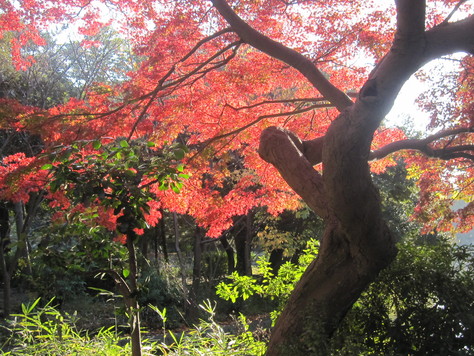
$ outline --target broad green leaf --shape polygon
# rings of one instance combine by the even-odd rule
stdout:
[[[130,274],[130,270],[128,269],[124,269],[122,273],[125,278],[127,278]]]
[[[44,165],[41,167],[41,170],[48,170],[53,168],[53,165],[49,163]]]
[[[100,141],[98,140],[97,140],[93,142],[93,148],[97,150],[97,149],[101,148],[102,145]]]
[[[182,149],[176,149],[178,150],[174,151],[174,156],[176,160],[181,160],[183,159],[185,155],[185,151]]]
[[[126,148],[130,147],[129,143],[125,140],[121,140],[120,143],[119,143],[122,148]]]

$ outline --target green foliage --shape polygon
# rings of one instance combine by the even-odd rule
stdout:
[[[382,208],[384,219],[388,224],[391,231],[398,240],[406,237],[419,235],[419,225],[410,219],[418,198],[418,189],[414,181],[407,178],[407,171],[403,161],[399,161],[396,165],[387,169],[384,173],[373,176],[374,184],[378,187],[382,202]]]
[[[209,301],[200,306],[208,315],[208,320],[201,320],[197,326],[186,334],[176,335],[174,333],[165,331],[165,340],[158,347],[162,354],[166,356],[179,356],[190,355],[194,356],[207,355],[248,356],[248,355],[257,356],[263,355],[265,351],[265,343],[255,339],[244,316],[240,315],[235,333],[226,332],[223,327],[215,321],[215,307]],[[161,310],[153,308],[161,317],[165,325],[167,320],[166,309]],[[167,340],[168,336],[170,340]]]
[[[158,271],[156,266],[149,266],[142,269],[139,279],[139,292],[138,297],[139,305],[150,305],[168,308],[168,318],[174,325],[179,321],[183,322],[180,313],[180,309],[184,303],[184,300],[187,296],[182,289],[179,276],[177,272],[173,271],[171,266],[163,266],[163,270]],[[150,312],[147,308],[143,308],[141,312],[142,323],[150,327],[156,327],[156,313]]]
[[[296,211],[285,210],[278,216],[273,216],[264,211],[260,211],[256,214],[254,224],[260,226],[260,230],[257,234],[258,239],[257,242],[265,251],[270,253],[272,250],[282,249],[284,257],[290,257],[304,249],[308,241],[316,236],[320,236],[323,229],[323,225],[322,220],[318,217],[306,205]]]
[[[14,315],[14,319],[10,321],[6,330],[10,336],[2,346],[2,355],[33,355],[37,356],[68,355],[86,355],[123,356],[130,355],[131,351],[129,343],[115,332],[112,327],[99,329],[92,337],[89,332],[78,331],[75,325],[77,319],[76,315],[61,313],[53,306],[53,300],[49,301],[44,307],[39,307],[41,300],[37,299],[33,304],[22,306],[22,313]],[[207,320],[203,320],[194,328],[179,335],[165,329],[168,318],[167,308],[161,309],[149,305],[159,316],[163,322],[164,340],[159,344],[145,340],[143,354],[148,355],[162,354],[167,356],[202,355],[259,356],[265,353],[265,343],[254,338],[244,317],[240,316],[234,327],[233,332],[227,331],[215,321],[215,308],[209,301],[200,307],[208,314]]]
[[[119,346],[121,338],[116,335],[111,328],[102,328],[92,337],[89,333],[78,331],[75,326],[75,315],[64,314],[59,312],[53,305],[53,299],[39,309],[40,299],[36,299],[31,305],[22,305],[22,314],[14,314],[14,319],[9,322],[7,330],[10,335],[2,347],[2,355],[34,355],[38,356],[59,355],[90,355],[94,354],[112,356],[124,356],[130,354],[129,346]]]
[[[203,254],[201,270],[202,275],[211,285],[215,285],[215,282],[221,280],[227,274],[228,268],[227,260],[227,256],[224,252],[220,251],[208,251]]]
[[[29,286],[42,297],[48,299],[55,297],[64,300],[77,297],[85,293],[90,286],[109,288],[113,285],[110,281],[96,279],[94,271],[110,269],[121,271],[125,268],[127,260],[127,249],[121,244],[113,243],[112,239],[113,233],[102,227],[91,227],[79,222],[72,221],[66,225],[53,225],[41,230],[42,238],[37,248],[31,255],[33,275],[22,277],[28,279]]]
[[[437,244],[416,242],[409,240],[399,245],[399,256],[392,265],[381,273],[378,279],[362,296],[348,315],[343,325],[333,339],[333,354],[352,355],[356,351],[361,355],[472,355],[474,350],[474,251],[472,247],[454,245],[441,239]]]
[[[245,300],[251,296],[257,294],[263,297],[278,301],[279,307],[271,314],[274,321],[280,313],[289,297],[295,285],[300,279],[302,275],[308,266],[315,258],[318,252],[319,242],[315,240],[311,240],[307,243],[307,247],[303,252],[299,259],[298,264],[287,262],[281,266],[276,277],[273,273],[269,263],[262,257],[257,261],[258,271],[257,273],[262,276],[260,283],[257,279],[249,276],[243,276],[235,272],[229,276],[230,283],[221,282],[217,287],[216,292],[218,296],[226,300],[230,300],[235,303],[239,297]]]
[[[119,140],[110,144],[104,145],[99,141],[85,142],[67,147],[60,147],[53,155],[55,162],[43,165],[43,169],[52,170],[53,177],[50,183],[50,189],[54,192],[61,189],[75,203],[82,203],[86,205],[97,200],[101,206],[113,209],[115,214],[123,212],[126,217],[132,217],[138,228],[146,228],[144,216],[150,213],[149,202],[156,198],[149,188],[154,184],[159,184],[159,190],[171,189],[178,194],[183,185],[182,180],[189,177],[184,172],[184,165],[178,162],[183,158],[186,152],[186,148],[179,144],[172,144],[159,150],[153,149],[153,142]]]

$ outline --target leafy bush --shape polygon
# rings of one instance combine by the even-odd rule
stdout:
[[[218,285],[216,290],[216,294],[226,300],[231,300],[234,304],[239,297],[245,300],[255,294],[278,301],[278,306],[276,310],[271,313],[272,319],[275,320],[280,313],[289,297],[295,285],[300,279],[302,275],[308,266],[314,259],[318,252],[319,242],[315,240],[311,240],[307,243],[307,247],[299,258],[298,264],[287,262],[280,267],[276,276],[273,273],[269,262],[262,257],[257,262],[257,273],[262,276],[260,283],[253,277],[238,274],[236,271],[229,276],[231,282],[227,283],[223,282]]]
[[[355,346],[359,355],[474,355],[474,247],[453,245],[449,242],[441,240],[437,243],[417,242],[410,240],[400,244],[398,258],[388,269],[383,271],[376,282],[372,284],[355,305],[346,318],[344,324],[333,339],[334,354],[353,354]]]

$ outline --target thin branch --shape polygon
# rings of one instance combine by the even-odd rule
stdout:
[[[316,104],[301,109],[295,110],[289,112],[275,113],[273,114],[261,115],[251,122],[243,126],[231,131],[211,138],[203,142],[200,146],[197,153],[190,158],[192,159],[201,152],[213,142],[233,135],[237,135],[242,132],[261,121],[268,118],[272,118],[299,114],[310,111],[315,109],[327,107],[333,107],[333,104]]]
[[[254,29],[237,15],[225,0],[212,0],[212,2],[219,12],[231,26],[244,42],[274,58],[286,63],[297,70],[307,78],[313,86],[335,106],[340,111],[353,105],[352,100],[342,91],[333,85],[315,65],[307,58],[298,52],[285,46],[278,42],[273,40]]]
[[[199,41],[179,62],[183,62],[185,61],[193,55],[200,47],[206,43],[211,41],[211,40],[216,38],[226,33],[232,32],[232,28],[228,27],[213,34]]]
[[[459,9],[467,0],[460,0],[455,6],[453,10],[451,12],[442,23],[443,24],[447,24],[452,17]]]
[[[235,47],[240,47],[240,41],[235,41],[214,54],[195,68],[186,74],[177,79],[164,84],[169,77],[175,72],[176,65],[173,65],[170,69],[160,80],[153,91],[147,94],[148,98],[148,102],[143,108],[135,122],[131,130],[127,140],[129,141],[131,138],[138,125],[145,116],[148,110],[160,91],[168,88],[177,86],[182,83],[187,79],[197,74],[202,76],[201,70],[209,64],[215,59],[222,55],[227,51],[234,48],[233,52],[230,56],[214,65],[203,73],[205,74],[212,70],[223,66],[227,64],[229,60],[235,56]]]
[[[391,143],[375,151],[371,152],[370,156],[370,160],[382,159],[392,153],[403,150],[417,150],[431,157],[435,157],[443,159],[448,159],[462,157],[471,159],[471,155],[465,151],[474,151],[474,145],[461,145],[442,148],[444,149],[436,149],[429,146],[432,143],[437,140],[462,133],[467,133],[474,132],[474,128],[457,128],[455,129],[445,130],[429,136],[423,139],[407,139]]]
[[[120,290],[121,294],[125,297],[129,297],[132,292],[129,286],[125,280],[119,273],[115,271],[110,269],[105,269],[107,270],[97,270],[93,273],[98,274],[103,273],[109,275],[114,281]]]

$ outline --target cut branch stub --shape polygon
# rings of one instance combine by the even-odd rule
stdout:
[[[322,177],[313,167],[304,154],[304,144],[298,137],[291,132],[281,128],[273,127],[269,127],[263,131],[260,140],[259,153],[261,158],[275,166],[283,178],[290,186],[317,214],[323,218],[327,218],[328,214],[326,201],[323,184]]]

